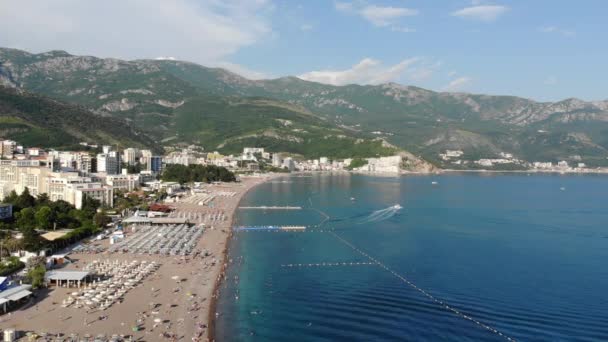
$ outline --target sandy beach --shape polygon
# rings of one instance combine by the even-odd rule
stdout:
[[[70,254],[74,262],[62,268],[68,270],[81,270],[94,260],[117,262],[137,260],[158,263],[162,265],[138,285],[125,294],[121,301],[104,310],[68,307],[62,307],[61,303],[77,289],[52,286],[47,289],[36,291],[36,297],[10,313],[0,316],[0,329],[14,329],[18,331],[34,333],[38,335],[62,333],[65,337],[74,336],[95,338],[101,335],[108,339],[115,335],[132,336],[132,340],[145,341],[179,340],[202,341],[212,339],[215,314],[215,300],[227,261],[226,254],[236,208],[242,197],[252,188],[274,177],[273,175],[262,177],[243,177],[241,183],[213,185],[208,186],[208,191],[234,195],[215,196],[212,207],[182,200],[171,204],[177,212],[196,213],[215,213],[221,210],[226,216],[226,220],[205,225],[205,230],[192,255],[182,256],[147,255],[111,252]],[[104,247],[109,247],[109,240],[91,242]]]

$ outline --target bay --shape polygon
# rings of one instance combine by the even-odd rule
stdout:
[[[508,338],[531,341],[599,341],[608,339],[608,267],[608,177],[588,175],[455,174],[436,176],[375,177],[342,173],[330,175],[289,176],[261,185],[249,193],[240,204],[244,206],[302,206],[303,210],[238,210],[237,225],[255,226],[272,225],[307,225],[306,232],[236,232],[231,242],[229,257],[232,261],[221,289],[215,338],[220,341],[385,341],[418,340],[500,341]]]

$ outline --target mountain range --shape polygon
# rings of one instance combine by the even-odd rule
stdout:
[[[250,80],[223,69],[206,67],[188,62],[169,60],[123,60],[71,55],[63,51],[53,51],[37,54],[11,49],[0,49],[0,84],[38,94],[60,101],[81,106],[97,116],[122,120],[145,134],[158,145],[197,143],[208,149],[233,152],[247,145],[263,146],[271,150],[282,150],[309,157],[324,155],[331,157],[384,155],[394,153],[396,149],[407,150],[441,167],[454,167],[438,157],[447,149],[464,151],[462,159],[497,158],[503,151],[525,161],[556,161],[583,162],[592,166],[608,166],[608,101],[587,102],[577,99],[568,99],[557,102],[539,102],[519,97],[440,92],[396,84],[331,86],[290,77],[267,80]]]

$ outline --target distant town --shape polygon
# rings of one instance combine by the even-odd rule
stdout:
[[[439,153],[439,158],[447,165],[451,165],[460,170],[469,168],[474,169],[486,169],[491,170],[497,168],[500,170],[510,169],[515,170],[536,171],[549,172],[582,172],[586,173],[601,172],[608,172],[608,168],[591,168],[581,161],[574,164],[570,164],[564,160],[559,161],[555,163],[554,162],[534,161],[530,162],[516,158],[513,154],[504,152],[499,153],[500,158],[482,158],[475,160],[467,160],[463,158],[465,152],[461,150],[447,150],[443,153]],[[571,159],[576,160],[581,160],[581,156],[572,156]]]

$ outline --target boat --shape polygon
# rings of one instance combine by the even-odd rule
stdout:
[[[350,199],[351,201],[355,201],[356,200],[355,197],[351,197]]]
[[[438,185],[438,182],[436,181],[432,181],[432,183],[430,184],[434,185]]]

